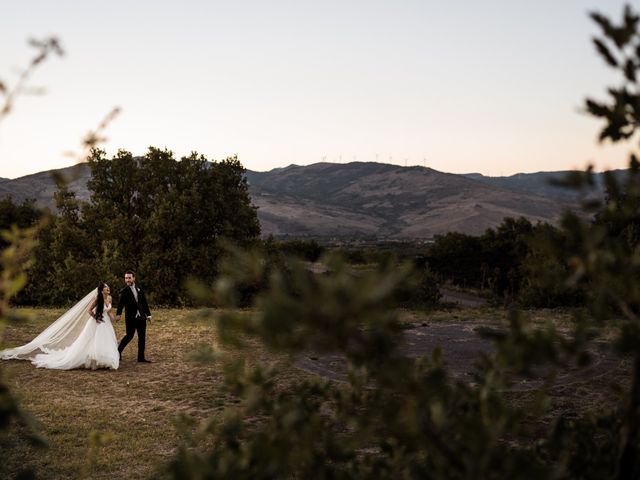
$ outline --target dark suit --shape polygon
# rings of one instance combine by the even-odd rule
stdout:
[[[117,315],[121,315],[123,308],[125,312],[126,335],[121,339],[118,349],[121,354],[127,344],[132,340],[136,330],[138,334],[138,360],[143,360],[144,357],[147,317],[151,316],[144,292],[139,286],[135,285],[138,298],[137,302],[132,289],[128,286],[124,287],[120,293],[117,309]]]

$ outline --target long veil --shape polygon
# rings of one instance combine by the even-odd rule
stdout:
[[[92,302],[97,296],[97,289],[93,290],[55,321],[34,339],[25,345],[0,351],[0,359],[13,359],[28,360],[40,353],[48,353],[55,350],[60,350],[69,346],[76,340],[82,331],[90,315],[88,309]]]

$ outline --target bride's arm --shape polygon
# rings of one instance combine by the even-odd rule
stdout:
[[[107,313],[109,317],[112,322],[115,321],[115,317],[112,311],[112,308],[110,308]],[[108,297],[108,301],[109,305],[112,305],[112,297],[110,294]]]
[[[94,308],[95,308],[97,303],[97,299],[94,299],[91,304],[88,308],[87,312],[92,316],[94,315]]]

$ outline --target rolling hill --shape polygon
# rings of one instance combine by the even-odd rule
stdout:
[[[247,177],[250,184],[253,202],[257,206],[263,230],[266,234],[300,236],[369,237],[402,239],[425,238],[451,231],[479,234],[488,228],[499,224],[504,217],[526,217],[533,221],[556,222],[569,204],[545,197],[492,186],[461,175],[450,174],[423,167],[402,167],[389,164],[355,162],[346,164],[319,163],[307,166],[291,166],[266,172],[248,172]]]
[[[89,200],[89,192],[86,186],[87,181],[90,177],[90,170],[87,164],[82,164],[61,169],[45,171],[6,181],[0,183],[0,199],[10,195],[15,201],[21,202],[27,199],[32,199],[36,200],[37,204],[43,207],[55,210],[55,205],[54,194],[56,190],[56,184],[54,178],[54,174],[59,175],[65,178],[71,190],[75,192],[78,197],[83,200]]]
[[[555,195],[553,191],[543,188],[544,175],[528,177],[525,183],[498,177],[450,174],[423,167],[407,167],[371,162],[354,162],[345,164],[319,163],[306,166],[291,165],[266,172],[246,171],[253,203],[257,206],[263,234],[290,237],[334,237],[408,239],[427,238],[450,231],[478,234],[502,222],[503,218],[524,216],[532,221],[556,222],[565,208],[573,206],[572,198]],[[66,176],[71,188],[80,199],[86,200],[90,197],[86,185],[91,173],[86,164],[58,170],[38,173],[0,183],[0,198],[9,195],[18,201],[33,197],[42,207],[54,208],[55,183],[51,173]]]

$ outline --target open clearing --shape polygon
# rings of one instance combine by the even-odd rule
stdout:
[[[154,322],[147,330],[147,355],[154,363],[140,364],[136,362],[137,338],[126,348],[119,371],[99,370],[60,371],[36,369],[29,362],[19,361],[2,362],[11,388],[20,400],[22,407],[42,423],[42,432],[50,444],[49,449],[35,449],[24,440],[21,429],[13,426],[0,444],[1,454],[0,477],[12,477],[23,468],[33,468],[39,478],[52,479],[85,477],[98,479],[163,477],[180,439],[174,421],[181,415],[188,415],[198,420],[220,415],[224,408],[239,402],[225,390],[223,368],[219,362],[203,363],[194,361],[191,357],[202,345],[216,345],[216,332],[212,321],[197,318],[190,310],[154,310]],[[503,310],[485,307],[429,312],[402,311],[406,340],[402,350],[411,357],[429,352],[440,344],[453,377],[464,380],[473,368],[473,362],[481,352],[490,353],[492,345],[479,338],[475,332],[478,326],[504,325],[508,313]],[[609,402],[611,395],[608,385],[614,377],[624,378],[626,367],[618,359],[597,353],[591,369],[569,372],[561,378],[552,395],[555,407],[551,410],[596,408]],[[250,363],[277,363],[281,372],[280,384],[315,374],[339,380],[344,377],[344,364],[338,356],[310,354],[300,357],[291,367],[286,359],[265,351],[257,345],[251,345]],[[35,309],[23,311],[31,316],[31,321],[7,326],[5,337],[6,344],[10,346],[27,343],[62,313],[62,309]],[[570,315],[551,311],[540,311],[531,314],[534,322],[552,318],[562,329]],[[104,444],[98,447],[95,456],[90,450],[90,436],[96,433],[104,434]],[[124,322],[114,324],[118,338],[124,335]],[[521,385],[523,395],[538,382]],[[243,355],[238,351],[226,351],[231,357]]]
[[[154,322],[147,330],[147,355],[154,363],[141,365],[136,361],[137,337],[126,347],[119,370],[84,370],[62,371],[38,369],[26,361],[3,362],[12,391],[20,399],[22,408],[35,416],[42,424],[42,431],[51,446],[45,450],[32,448],[20,436],[17,428],[12,428],[6,444],[2,443],[2,455],[5,471],[0,473],[14,473],[29,466],[35,470],[39,478],[75,478],[84,469],[90,478],[147,478],[151,476],[161,476],[163,467],[175,451],[178,440],[174,420],[182,413],[201,420],[216,415],[235,400],[224,390],[222,366],[218,364],[194,362],[189,356],[202,344],[215,344],[215,329],[211,321],[196,320],[188,310],[154,310]],[[11,346],[28,342],[61,314],[64,310],[39,309],[26,311],[33,319],[26,323],[7,326],[6,343]],[[95,465],[88,466],[89,439],[92,432],[107,434],[107,441],[99,449]],[[252,348],[252,361],[275,361],[276,357]],[[115,327],[118,338],[124,336],[124,322],[117,322]],[[290,368],[292,374],[305,375],[298,370]]]

